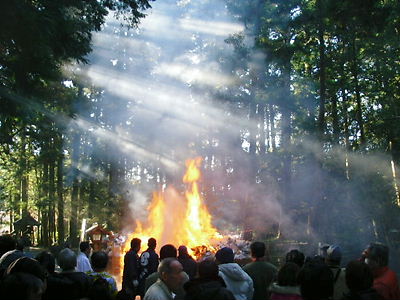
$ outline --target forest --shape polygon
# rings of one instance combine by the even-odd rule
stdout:
[[[393,0],[213,0],[150,1],[146,0],[34,1],[2,1],[0,16],[0,231],[13,233],[15,221],[29,214],[40,223],[36,242],[45,247],[70,239],[76,245],[79,239],[82,220],[104,224],[115,233],[133,224],[134,220],[142,216],[153,191],[172,184],[181,189],[185,159],[199,156],[203,157],[201,191],[217,227],[254,231],[259,237],[314,242],[321,241],[336,242],[348,249],[359,248],[374,240],[382,241],[397,250],[400,239],[399,207],[400,202],[398,170],[400,156],[400,2]]]

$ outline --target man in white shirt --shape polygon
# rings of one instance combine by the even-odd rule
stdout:
[[[84,241],[80,243],[80,252],[77,258],[77,263],[76,270],[79,272],[83,272],[85,273],[90,271],[91,272],[93,271],[89,260],[89,257],[91,253],[91,249],[90,245],[88,241]]]

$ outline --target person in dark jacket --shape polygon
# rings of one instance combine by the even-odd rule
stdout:
[[[305,300],[313,300],[317,299],[322,300],[330,299],[333,295],[334,289],[334,280],[333,275],[331,271],[327,265],[319,258],[314,258],[308,260],[300,271],[298,275],[298,281],[300,285],[301,296]]]
[[[77,256],[71,249],[65,248],[58,254],[57,261],[58,264],[62,270],[60,273],[55,273],[47,278],[47,288],[41,299],[55,299],[68,300],[79,299],[87,297],[89,289],[92,283],[90,277],[86,274],[82,272],[76,272],[75,270],[77,263]]]
[[[139,280],[138,293],[143,299],[145,292],[145,286],[146,278],[150,275],[156,272],[159,264],[159,257],[155,250],[157,243],[156,244],[156,239],[152,238],[151,237],[148,241],[147,246],[148,244],[148,249],[141,254],[140,259],[140,271]]]
[[[225,283],[222,278],[218,276],[219,271],[218,266],[214,261],[210,260],[206,260],[201,262],[200,262],[198,266],[199,278],[192,279],[184,285],[186,291],[185,300],[201,300],[206,299],[231,300],[235,300],[235,298],[232,293],[232,292],[227,289]]]
[[[180,247],[179,245],[178,251],[179,255],[178,256],[178,260],[182,265],[184,269],[184,270],[188,275],[190,279],[192,279],[196,276],[197,270],[197,264],[195,260],[188,254],[188,251],[186,246],[181,245]]]
[[[139,271],[140,265],[138,253],[141,247],[141,240],[137,238],[133,238],[131,241],[131,249],[125,254],[124,261],[124,265],[122,283],[122,288],[126,294],[131,298],[134,299],[137,293],[137,289],[139,282]]]
[[[351,300],[355,299],[362,300],[380,300],[384,298],[373,288],[373,276],[372,272],[368,266],[364,262],[358,261],[352,261],[347,264],[345,277],[347,288],[348,286],[349,290],[342,298],[344,300]]]

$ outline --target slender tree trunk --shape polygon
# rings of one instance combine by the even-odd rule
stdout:
[[[266,122],[266,105],[264,104],[259,104],[259,108],[258,114],[259,112],[260,131],[259,152],[261,156],[264,156],[266,152],[266,132],[265,128]]]
[[[70,230],[70,240],[73,246],[77,246],[79,241],[78,236],[77,221],[79,201],[78,195],[79,189],[79,179],[78,177],[79,173],[78,168],[80,149],[80,134],[74,130],[72,140],[72,168],[73,180],[71,194],[71,207]]]
[[[46,247],[50,246],[49,245],[49,224],[48,211],[49,201],[48,197],[49,173],[49,167],[47,159],[45,157],[43,164],[42,186],[42,203],[41,207],[42,223],[41,221],[42,227],[42,244]]]
[[[22,213],[22,217],[26,216],[28,213],[28,178],[27,157],[26,150],[27,144],[26,139],[25,130],[22,131],[21,144],[21,150],[20,177],[20,181],[21,201]]]
[[[318,130],[319,140],[322,141],[324,136],[325,128],[325,113],[326,91],[326,79],[325,46],[324,34],[325,32],[323,21],[323,10],[321,0],[317,0],[317,4],[319,17],[318,28],[319,52],[319,105],[318,126]]]
[[[358,71],[358,64],[356,38],[354,33],[354,35],[352,41],[352,73],[354,82],[354,86],[356,97],[356,119],[359,126],[360,134],[360,144],[361,148],[364,148],[365,142],[364,124],[362,114],[362,106],[360,90]]]
[[[59,154],[58,153],[57,162],[57,213],[58,211],[57,218],[57,224],[58,240],[58,244],[62,244],[64,242],[65,238],[64,215],[64,197],[63,192],[64,188],[63,183],[63,169],[64,155],[62,152],[62,148],[59,144],[58,146]],[[61,142],[61,138],[59,136],[58,138],[59,142]]]

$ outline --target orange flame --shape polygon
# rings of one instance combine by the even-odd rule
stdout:
[[[196,158],[186,161],[187,170],[183,178],[183,182],[188,184],[188,189],[183,197],[173,188],[168,188],[163,192],[154,192],[152,201],[148,208],[149,215],[145,226],[139,221],[136,222],[136,228],[134,232],[129,235],[123,248],[123,252],[120,262],[121,271],[122,271],[124,254],[130,249],[130,240],[135,237],[142,239],[142,248],[146,247],[147,240],[151,237],[156,238],[158,246],[168,244],[172,244],[176,246],[183,245],[187,246],[188,250],[193,253],[190,249],[195,247],[204,246],[213,249],[212,245],[217,243],[222,237],[212,225],[211,216],[200,195],[197,182],[201,176],[200,167],[202,160],[201,156]]]

